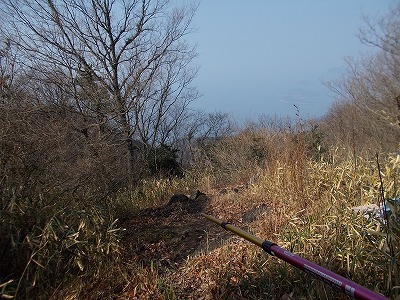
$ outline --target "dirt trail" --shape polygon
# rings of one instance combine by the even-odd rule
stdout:
[[[194,254],[199,251],[209,249],[218,246],[220,241],[229,237],[229,233],[216,226],[200,215],[201,212],[206,212],[210,199],[207,195],[200,193],[193,199],[187,197],[183,195],[174,195],[168,204],[154,208],[148,208],[141,210],[131,218],[123,222],[122,227],[126,229],[124,236],[124,245],[130,258],[148,265],[151,262],[156,263],[158,267],[175,268],[189,256]]]

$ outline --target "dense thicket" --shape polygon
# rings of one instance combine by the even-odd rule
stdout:
[[[2,294],[29,298],[37,296],[48,298],[79,280],[88,288],[116,274],[107,270],[120,270],[121,235],[115,220],[129,215],[139,198],[144,203],[174,188],[172,179],[187,176],[187,186],[200,185],[210,188],[237,183],[253,184],[264,173],[271,173],[303,208],[307,207],[307,165],[317,162],[333,164],[342,149],[355,157],[376,152],[398,151],[400,108],[400,45],[397,38],[400,34],[400,4],[375,24],[366,19],[367,29],[360,34],[362,41],[380,47],[379,52],[360,61],[348,60],[348,72],[345,78],[329,86],[340,95],[340,101],[332,106],[325,117],[320,120],[298,120],[294,123],[285,119],[266,117],[239,129],[225,113],[204,114],[190,110],[189,104],[198,97],[197,89],[191,85],[197,70],[193,65],[195,50],[184,41],[197,5],[190,5],[175,9],[166,1],[95,1],[73,0],[48,1],[8,0],[0,4],[5,22],[1,24],[0,71],[0,285]],[[170,178],[153,185],[150,196],[144,192],[151,179]],[[110,295],[123,288],[107,284]],[[288,182],[280,181],[281,171]],[[323,194],[329,189],[323,185]],[[289,167],[283,171],[281,165]]]

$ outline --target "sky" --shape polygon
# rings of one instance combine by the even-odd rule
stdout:
[[[323,116],[337,97],[322,82],[338,79],[346,74],[344,58],[349,56],[357,58],[374,50],[361,43],[357,37],[358,30],[364,25],[363,15],[374,17],[385,15],[397,1],[393,0],[254,0],[247,1],[230,0],[202,0],[192,24],[197,30],[187,38],[190,43],[197,44],[198,56],[195,63],[200,67],[198,75],[194,83],[198,88],[202,96],[192,106],[207,112],[222,112],[231,114],[235,118],[243,120],[256,118],[261,115],[295,116],[297,104],[301,117],[310,118]]]

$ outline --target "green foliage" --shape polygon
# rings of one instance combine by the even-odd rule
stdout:
[[[158,147],[151,149],[147,157],[147,162],[149,170],[151,176],[156,176],[179,177],[183,177],[183,170],[177,160],[177,152],[180,150],[174,149],[170,145],[163,144]]]
[[[306,133],[305,141],[307,146],[307,153],[308,157],[310,157],[314,159],[319,160],[328,152],[326,147],[324,145],[324,134],[317,124],[316,124],[312,126],[310,131]]]
[[[268,149],[266,149],[265,145],[262,138],[258,137],[253,137],[252,142],[250,145],[250,152],[249,159],[254,160],[257,164],[257,165],[261,167],[264,165],[268,158]]]

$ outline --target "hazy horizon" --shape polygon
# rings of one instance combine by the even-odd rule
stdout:
[[[324,85],[322,81],[339,79],[345,72],[345,63],[343,58],[348,56],[359,57],[363,52],[374,51],[359,41],[356,35],[363,24],[362,15],[373,17],[385,15],[396,1],[355,0],[350,2],[345,0],[324,2],[315,0],[293,1],[255,1],[245,3],[241,1],[220,1],[202,0],[193,23],[197,31],[189,37],[189,42],[197,45],[198,57],[196,61],[200,68],[195,84],[203,95],[191,106],[209,112],[226,112],[242,120],[262,114],[293,117],[296,113],[295,103],[303,117],[319,117],[324,115],[335,99],[335,95]]]

